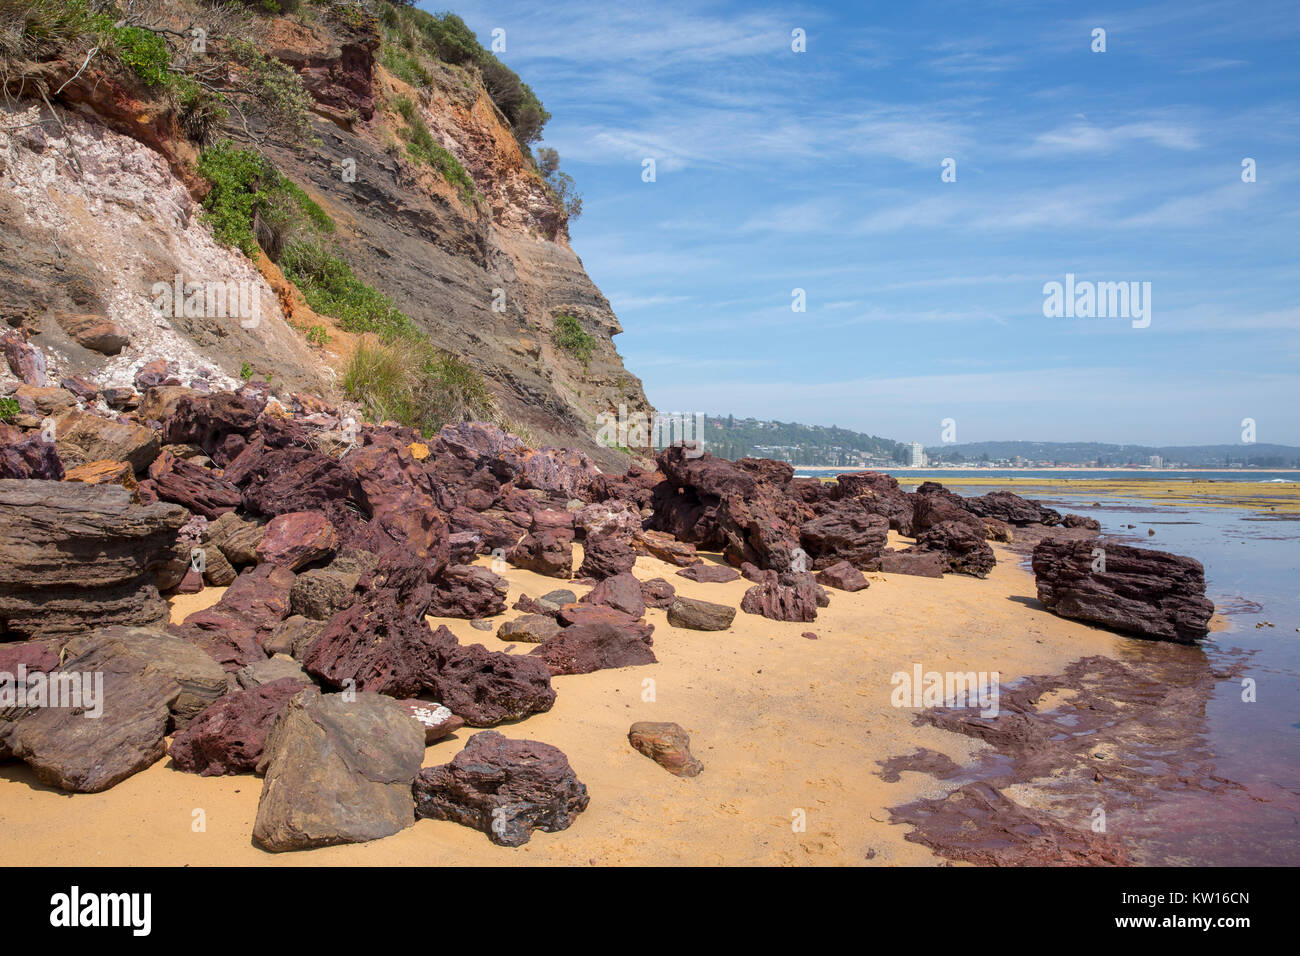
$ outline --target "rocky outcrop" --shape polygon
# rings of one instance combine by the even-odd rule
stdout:
[[[994,552],[987,543],[982,526],[978,528],[966,522],[948,520],[932,525],[917,536],[917,550],[938,552],[944,556],[946,571],[986,578],[996,563]]]
[[[271,729],[259,767],[265,776],[253,831],[254,842],[273,852],[369,841],[391,835],[416,822],[411,788],[425,754],[424,733],[399,702],[377,694],[323,694],[311,687],[288,700]]]
[[[132,504],[130,492],[119,486],[32,480],[0,480],[0,620],[11,634],[30,636],[66,635],[109,624],[148,625],[166,621],[168,611],[155,583],[154,572],[177,559],[176,540],[187,513],[172,504]]]
[[[804,524],[800,530],[801,543],[812,560],[812,570],[819,570],[841,561],[847,561],[859,569],[874,570],[879,567],[880,555],[885,546],[890,523],[886,517],[870,512],[858,498],[847,498],[835,503],[830,510]]]
[[[762,581],[747,591],[741,602],[741,610],[779,621],[791,621],[810,622],[816,619],[818,607],[829,603],[829,598],[810,573],[791,572],[779,576],[774,570],[762,571]]]
[[[494,616],[506,611],[507,580],[486,568],[469,565],[450,565],[435,579],[432,598],[427,613],[439,617],[474,619]]]
[[[984,518],[995,518],[1012,525],[1022,525],[1035,523],[1051,526],[1061,523],[1062,517],[1060,513],[1052,509],[1043,507],[1037,502],[1028,500],[1008,491],[996,491],[980,496],[961,499],[962,503],[971,513]]]
[[[516,847],[527,843],[536,828],[549,833],[567,829],[589,804],[588,793],[559,749],[541,742],[509,739],[494,731],[475,734],[450,763],[421,770],[414,786],[417,817],[424,819],[449,820],[485,833],[494,844]]]
[[[1092,541],[1068,541],[1049,538],[1038,544],[1031,557],[1038,597],[1046,608],[1059,616],[1080,620],[1135,636],[1191,644],[1205,636],[1215,607],[1205,596],[1204,567],[1194,559],[1165,552],[1107,543],[1100,551]]]
[[[911,497],[900,488],[898,481],[890,475],[870,471],[866,472],[842,474],[837,477],[836,484],[837,492],[841,498],[855,500],[870,513],[883,516],[888,520],[890,529],[908,535],[912,535],[913,503]]]

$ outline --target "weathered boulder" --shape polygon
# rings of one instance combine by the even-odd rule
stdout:
[[[803,524],[800,530],[800,542],[812,560],[812,569],[823,569],[842,560],[860,569],[873,571],[879,567],[880,554],[884,550],[889,530],[889,521],[886,517],[870,512],[859,499],[849,498],[838,501],[827,512]]]
[[[138,486],[132,467],[126,462],[101,461],[87,463],[70,468],[63,475],[64,481],[92,484],[115,484],[120,485],[130,491],[134,491]]]
[[[695,565],[702,561],[694,544],[678,540],[670,534],[660,531],[646,530],[634,534],[634,544],[637,548],[658,559],[680,567]]]
[[[1203,566],[1195,559],[1166,552],[1111,544],[1104,545],[1101,555],[1094,555],[1096,541],[1084,540],[1071,541],[1049,538],[1039,543],[1032,554],[1032,567],[1035,574],[1038,598],[1047,609],[1062,617],[1080,620],[1132,635],[1189,644],[1205,637],[1215,606],[1206,598]]]
[[[685,597],[678,595],[668,607],[667,617],[669,625],[693,630],[712,631],[726,630],[733,623],[737,610],[733,607]]]
[[[474,619],[494,616],[505,611],[509,581],[486,568],[472,565],[448,565],[434,581],[433,595],[427,613],[434,616],[455,618]]]
[[[546,447],[530,453],[526,451],[518,481],[520,487],[559,492],[570,498],[584,498],[592,482],[600,473],[599,469],[585,453],[575,450]]]
[[[922,484],[912,496],[913,510],[912,535],[919,538],[921,534],[930,528],[946,521],[952,521],[968,525],[983,538],[985,532],[983,522],[965,507],[966,500],[945,488],[939,483],[927,481]]]
[[[657,663],[654,653],[635,630],[601,622],[567,627],[552,638],[532,650],[529,656],[544,661],[552,676],[590,673],[598,670]]]
[[[574,526],[585,536],[598,535],[613,536],[626,539],[642,529],[642,519],[639,506],[634,502],[617,499],[594,502],[586,505],[577,511],[573,517]]]
[[[307,565],[331,556],[339,545],[339,536],[335,528],[322,514],[315,512],[293,512],[277,515],[266,525],[265,533],[256,550],[260,560],[295,571]]]
[[[324,628],[326,622],[308,618],[301,615],[292,615],[281,622],[263,642],[263,650],[269,654],[286,654],[301,662],[311,644]]]
[[[548,576],[567,579],[572,576],[573,561],[572,544],[572,532],[544,528],[528,534],[506,554],[507,560],[517,567]]]
[[[624,572],[605,579],[599,583],[589,592],[581,598],[581,603],[607,606],[623,612],[634,618],[640,618],[644,613],[646,608],[640,582],[630,573]]]
[[[102,460],[127,461],[138,475],[143,474],[160,452],[161,446],[157,432],[133,423],[115,421],[73,408],[65,411],[55,419],[55,442],[61,461],[67,466]]]
[[[361,575],[360,570],[339,570],[332,565],[324,568],[310,569],[297,575],[290,593],[290,608],[292,613],[320,621],[328,621],[335,613],[352,605],[356,597],[354,592]]]
[[[1065,515],[1062,524],[1067,528],[1082,528],[1095,531],[1101,531],[1101,523],[1096,519],[1070,513]]]
[[[436,670],[428,681],[427,691],[472,727],[486,727],[549,710],[554,703],[555,693],[551,686],[549,670],[544,662],[524,656],[487,651],[481,644],[465,647],[440,647]]]
[[[630,614],[607,605],[599,604],[575,603],[561,608],[557,615],[557,620],[562,626],[569,627],[583,625],[608,624],[635,634],[648,645],[652,645],[654,625]]]
[[[36,480],[0,480],[0,629],[31,637],[74,633],[109,624],[150,625],[165,621],[169,612],[153,580],[154,569],[175,559],[176,537],[187,516],[183,508],[170,504],[133,504],[125,487]]]
[[[943,521],[931,526],[917,536],[917,545],[920,549],[940,552],[946,556],[946,571],[986,578],[997,562],[992,549],[987,543],[982,525],[977,528],[965,522],[955,521]]]
[[[677,575],[699,583],[724,583],[739,580],[741,576],[738,570],[725,565],[699,564],[684,568],[676,572]]]
[[[265,525],[250,521],[232,512],[220,516],[216,521],[210,522],[206,530],[205,541],[217,547],[227,559],[232,566],[240,567],[258,562],[257,548],[265,534]]]
[[[485,833],[495,844],[514,847],[528,842],[534,829],[552,832],[567,829],[590,802],[586,788],[577,778],[563,753],[551,745],[534,741],[509,739],[496,732],[476,733],[450,763],[421,770],[414,785],[417,817],[424,819],[450,820]]]
[[[289,596],[296,576],[286,568],[268,564],[246,570],[230,585],[217,603],[187,616],[181,624],[172,626],[173,632],[199,646],[231,673],[267,657],[265,642],[289,613]]]
[[[593,531],[587,537],[583,546],[583,560],[578,571],[579,577],[590,578],[600,580],[631,571],[636,562],[636,553],[629,537],[611,535]]]
[[[779,578],[775,571],[768,570],[763,572],[763,581],[747,590],[741,602],[741,609],[747,613],[756,614],[778,621],[791,621],[810,622],[816,619],[818,609],[825,597],[824,592],[816,583],[811,573],[789,573]]]
[[[265,775],[252,837],[258,845],[273,852],[369,841],[391,835],[415,823],[412,787],[425,753],[424,734],[400,702],[372,693],[324,695],[310,687],[287,701],[267,737],[259,768]]]
[[[869,582],[859,569],[847,561],[840,561],[825,568],[816,574],[815,578],[820,584],[848,592],[855,592],[869,587]]]
[[[303,683],[287,676],[273,682],[238,691],[215,702],[196,717],[185,730],[175,735],[167,752],[179,769],[206,776],[252,773],[261,759],[271,726],[286,702],[303,690]]]
[[[310,685],[312,681],[299,662],[286,655],[280,655],[259,660],[245,666],[235,673],[235,681],[241,688],[250,689],[290,678],[301,685]]]
[[[1053,509],[1043,507],[1037,502],[1028,500],[1009,491],[1001,490],[979,496],[962,499],[962,503],[966,509],[977,516],[984,518],[994,518],[1015,526],[1035,523],[1039,523],[1051,526],[1061,523],[1061,514]]]
[[[159,499],[180,504],[192,512],[213,519],[234,510],[241,504],[242,496],[237,487],[209,469],[176,457],[170,452],[162,451],[149,467],[148,474],[153,483],[154,492]]]
[[[39,431],[25,435],[20,429],[10,425],[0,424],[0,479],[41,479],[57,481],[65,477],[65,471],[54,442],[46,442]]]
[[[540,644],[550,639],[560,632],[561,628],[554,618],[547,615],[534,613],[522,615],[521,617],[502,623],[497,632],[498,639],[507,642],[515,641]]]
[[[670,773],[682,777],[695,777],[703,770],[703,764],[693,756],[690,750],[690,737],[677,723],[640,721],[631,725],[628,734],[628,741],[634,749],[653,760]]]
[[[908,535],[912,535],[913,505],[911,497],[901,489],[897,480],[890,475],[868,471],[857,473],[850,473],[837,476],[836,485],[841,498],[855,499],[869,512],[883,516],[888,520],[890,529]]]
[[[65,664],[46,675],[51,693],[42,706],[10,709],[0,719],[0,750],[28,763],[44,783],[74,792],[99,792],[152,765],[165,754],[164,737],[173,729],[183,729],[196,715],[227,692],[226,674],[202,653],[180,640],[158,631],[139,628],[111,627],[80,635],[67,643]],[[33,693],[34,682],[28,677],[27,694]],[[58,687],[67,695],[60,701]]]
[[[6,330],[0,337],[0,348],[4,353],[10,371],[27,385],[39,387],[44,387],[47,383],[47,368],[44,354],[38,349],[28,343],[18,331]]]
[[[121,327],[103,315],[56,312],[55,319],[68,335],[85,348],[109,356],[117,355],[130,341],[129,337]]]
[[[665,609],[670,606],[676,595],[674,585],[662,578],[654,578],[641,583],[642,596],[646,607]]]
[[[882,555],[881,570],[885,572],[937,578],[941,578],[948,565],[947,554],[935,551],[925,551],[913,548],[901,550],[888,549]]]

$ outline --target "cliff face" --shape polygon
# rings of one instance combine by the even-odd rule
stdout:
[[[582,448],[604,466],[621,466],[627,458],[594,444],[597,414],[650,410],[639,380],[625,369],[612,340],[622,327],[569,244],[565,218],[475,73],[442,63],[420,91],[407,85],[376,63],[380,36],[374,17],[260,18],[258,49],[296,69],[312,99],[309,137],[297,141],[252,113],[234,116],[215,134],[255,148],[322,207],[336,223],[334,242],[359,278],[387,295],[440,347],[465,359],[484,375],[504,421],[534,442]],[[57,375],[80,373],[102,384],[126,384],[141,365],[158,357],[174,361],[181,381],[198,375],[223,386],[243,372],[271,376],[273,388],[338,395],[337,378],[356,339],[315,314],[269,260],[256,263],[216,243],[198,213],[205,184],[194,172],[195,149],[147,95],[96,62],[46,108],[29,83],[0,121],[0,243],[6,254],[0,273],[0,314],[45,351]],[[259,302],[257,326],[208,315],[159,315],[156,285],[180,273],[190,282],[246,281]],[[404,96],[415,104],[434,141],[455,156],[473,181],[474,194],[459,190],[433,168],[410,158],[402,137],[408,125],[394,106]],[[73,316],[107,318],[130,342],[111,358],[77,344]],[[586,364],[553,343],[555,318],[572,315],[595,342]],[[78,62],[41,64],[51,94],[77,70]],[[198,19],[205,7],[180,3],[167,8],[177,30]],[[324,348],[308,346],[303,331],[318,323],[329,327],[332,339]]]

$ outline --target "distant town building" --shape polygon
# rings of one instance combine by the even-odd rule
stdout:
[[[1148,457],[1148,465],[1153,468],[1161,468],[1163,465],[1162,457],[1158,455],[1153,455]]]
[[[925,464],[925,456],[922,444],[917,442],[911,442],[910,447],[911,454],[910,461],[911,467],[923,467]]]

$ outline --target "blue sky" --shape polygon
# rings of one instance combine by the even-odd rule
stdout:
[[[658,409],[748,415],[856,428],[896,439],[938,444],[942,419],[955,419],[958,440],[1088,440],[1167,444],[1239,442],[1243,417],[1256,420],[1258,441],[1300,444],[1300,240],[1300,6],[1292,2],[1171,2],[1101,5],[1071,2],[617,4],[617,2],[463,2],[454,8],[487,44],[495,27],[506,29],[505,60],[533,87],[553,115],[545,136],[584,195],[584,215],[571,228],[573,246],[626,327],[617,345]],[[1043,286],[1068,274],[1096,282],[1151,282],[1151,326],[1135,329],[1127,318],[1044,318]],[[790,50],[795,27],[807,32],[807,52]],[[1106,53],[1092,52],[1094,28],[1106,29]],[[655,158],[657,181],[642,182],[643,159]],[[807,312],[790,309],[795,288],[806,290]],[[1256,182],[1241,181],[1245,157],[1256,160]],[[956,182],[940,181],[945,158],[956,161]]]

